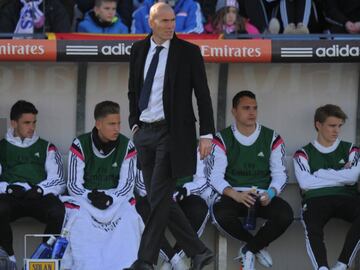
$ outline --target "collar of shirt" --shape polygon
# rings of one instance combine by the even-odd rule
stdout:
[[[234,135],[237,140],[242,144],[246,146],[250,146],[251,145],[256,141],[259,135],[261,130],[261,126],[260,124],[256,122],[256,127],[254,131],[251,135],[247,136],[246,136],[239,131],[236,126],[236,122],[234,122],[231,127]]]
[[[150,42],[150,50],[148,51],[156,53],[155,52],[157,46],[161,46],[165,48],[165,49],[169,49],[170,45],[170,40],[165,41],[165,42],[160,45],[156,44],[153,40],[151,37]]]
[[[318,142],[317,138],[316,140],[314,140],[313,144],[316,149],[322,153],[326,154],[335,151],[338,146],[340,143],[340,139],[336,139],[336,140],[332,145],[328,147],[324,146]]]

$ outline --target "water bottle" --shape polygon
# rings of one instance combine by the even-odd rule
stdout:
[[[248,208],[247,214],[244,220],[244,222],[243,227],[247,230],[254,230],[256,227],[256,213],[258,202],[258,196],[254,194],[251,194],[256,200],[254,204]],[[257,187],[253,187],[253,188],[256,192]]]
[[[52,251],[52,247],[56,240],[57,239],[53,236],[50,236],[50,237],[46,243],[41,243],[37,248],[33,254],[31,255],[31,259],[46,259],[50,258]]]
[[[67,229],[63,229],[61,234],[57,239],[55,243],[51,254],[51,258],[54,259],[61,259],[63,256],[66,248],[68,244],[68,240],[66,238],[68,234],[68,233]]]

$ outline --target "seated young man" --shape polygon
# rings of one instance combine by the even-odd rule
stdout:
[[[359,149],[349,142],[343,141],[339,139],[341,128],[347,117],[340,107],[330,104],[317,108],[314,118],[314,123],[317,134],[317,138],[296,152],[294,156],[294,164],[296,177],[299,183],[302,192],[303,202],[302,216],[306,234],[306,244],[308,253],[315,270],[327,270],[329,269],[324,241],[324,234],[323,230],[328,221],[333,218],[339,218],[349,222],[352,224],[346,235],[343,247],[337,262],[330,270],[345,270],[351,264],[357,253],[360,235],[360,199],[357,189],[357,182],[360,174],[359,157]]]
[[[241,91],[234,96],[233,100],[232,111],[235,121],[232,125],[219,132],[214,139],[214,148],[207,161],[210,183],[220,196],[211,208],[213,221],[220,231],[246,244],[239,249],[239,256],[242,260],[244,270],[255,270],[255,257],[264,267],[272,267],[272,260],[270,255],[264,248],[284,233],[293,220],[293,213],[289,204],[278,196],[284,188],[287,181],[286,169],[284,164],[285,148],[282,138],[272,130],[257,123],[257,104],[255,94],[249,91]],[[266,219],[265,223],[254,235],[244,228],[244,223],[238,218],[247,216],[248,208],[255,205],[257,216]],[[257,186],[257,191],[254,190],[253,186]]]
[[[126,25],[124,25],[120,17],[116,12],[117,0],[95,0],[95,4],[94,8],[86,13],[83,21],[80,22],[78,26],[77,32],[93,33],[116,34],[128,34],[128,29]]]
[[[65,257],[69,269],[86,270],[113,269],[122,269],[129,266],[136,259],[143,227],[143,223],[136,211],[133,191],[135,185],[142,185],[140,181],[140,174],[136,167],[136,151],[132,142],[126,137],[120,133],[120,109],[118,104],[111,101],[104,101],[97,104],[94,111],[95,126],[91,132],[83,134],[74,140],[70,149],[68,167],[68,181],[67,186],[70,196],[67,201],[78,206],[67,208],[67,222],[64,226],[69,229],[69,257]]]
[[[46,225],[44,234],[59,234],[62,226],[65,210],[62,202],[58,199],[58,195],[63,193],[65,189],[65,182],[63,178],[63,166],[61,157],[55,146],[51,143],[39,137],[35,131],[38,111],[32,103],[23,100],[19,100],[12,106],[10,114],[11,126],[5,136],[0,142],[0,245],[7,253],[12,262],[16,263],[12,241],[12,232],[10,223],[22,217],[32,217]]]
[[[204,231],[209,215],[208,206],[214,193],[209,184],[205,176],[204,170],[205,168],[203,160],[200,160],[200,156],[198,153],[196,174],[194,176],[186,177],[177,180],[177,186],[173,198],[179,205],[185,215],[188,219],[191,225],[198,235],[200,237]],[[184,261],[185,254],[183,250],[176,244],[173,246],[164,238],[161,245],[161,256],[164,260],[159,270],[183,270],[189,268]],[[150,206],[147,200],[146,191],[143,190],[144,197],[138,197],[136,207],[144,222],[146,222],[146,220],[150,211]]]

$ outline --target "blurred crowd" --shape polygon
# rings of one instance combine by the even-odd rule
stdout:
[[[149,11],[151,6],[158,1],[166,2],[172,6],[176,15],[176,32],[199,34],[205,33],[228,34],[302,34],[341,33],[360,34],[360,0],[354,0],[0,0],[0,33],[23,34],[29,34],[50,32],[63,33],[69,32],[92,33],[120,34],[133,33],[150,33],[150,28],[148,22]]]

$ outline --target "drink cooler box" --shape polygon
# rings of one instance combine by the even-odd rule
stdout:
[[[53,236],[50,234],[26,234],[24,237],[24,269],[27,270],[60,270],[60,267],[61,259],[34,259],[28,258],[27,249],[28,238],[35,237],[35,238],[40,237],[48,237]],[[60,236],[58,235],[53,235],[56,236]],[[31,254],[28,255],[31,256]]]

